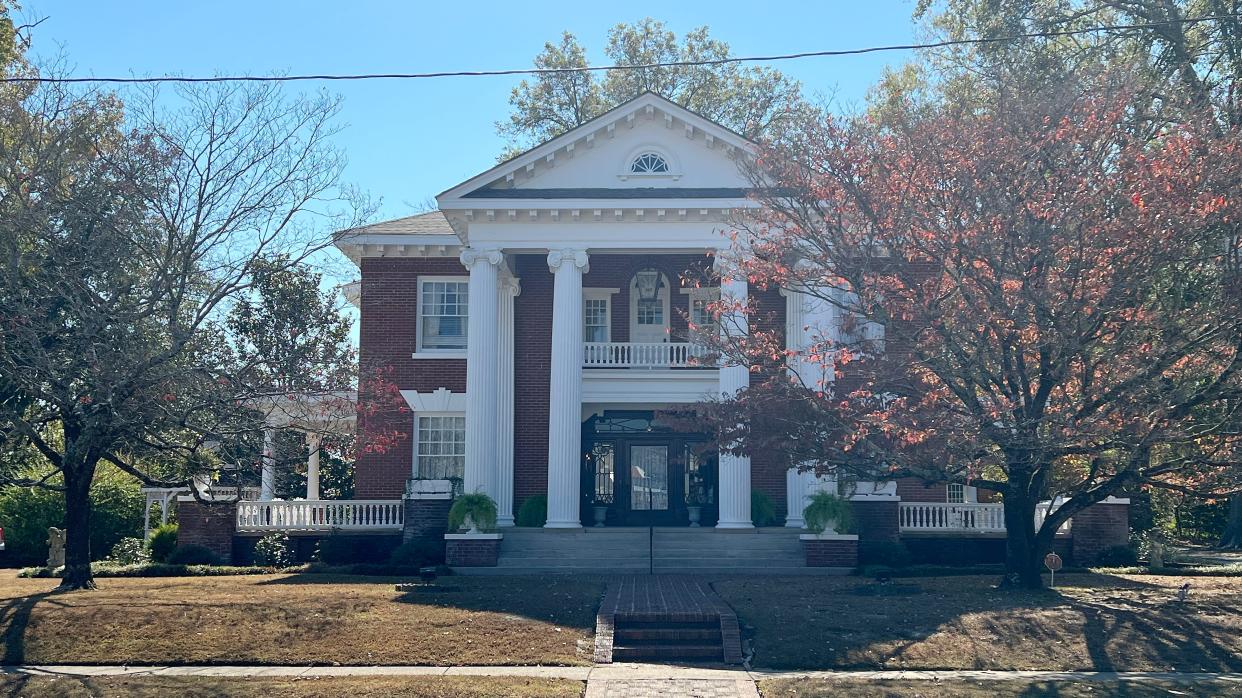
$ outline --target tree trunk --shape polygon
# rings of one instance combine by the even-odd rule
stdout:
[[[1011,483],[1004,493],[1004,516],[1006,528],[1006,549],[1005,572],[1000,584],[1001,588],[1042,589],[1041,564],[1041,552],[1034,524],[1037,501],[1028,494],[1028,487],[1023,483]]]
[[[1242,494],[1234,494],[1229,499],[1229,512],[1226,526],[1219,543],[1219,547],[1237,549],[1242,548]]]
[[[66,513],[64,523],[66,531],[65,566],[60,588],[64,590],[85,589],[94,589],[95,585],[90,564],[91,560],[89,539],[91,507],[90,490],[96,465],[95,462],[81,462],[71,465],[67,457],[64,470]]]

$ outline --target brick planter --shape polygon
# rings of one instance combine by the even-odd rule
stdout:
[[[877,541],[896,542],[900,541],[899,516],[900,499],[896,497],[856,497],[851,500],[851,505],[855,527],[861,540],[867,542]]]
[[[445,534],[446,550],[446,564],[451,567],[495,567],[498,562],[500,545],[503,535],[499,533],[459,533],[455,534]]]
[[[233,561],[233,541],[236,528],[237,515],[235,502],[205,503],[197,501],[191,496],[182,496],[178,500],[178,546],[198,545],[207,548],[217,555],[222,563],[229,564]]]
[[[1091,565],[1097,563],[1102,553],[1113,547],[1126,546],[1129,542],[1129,499],[1110,498],[1089,507],[1073,516],[1071,529],[1072,543],[1072,560],[1075,565]]]
[[[807,567],[826,567],[853,570],[858,566],[858,545],[859,537],[855,535],[828,533],[822,534],[803,534],[798,537],[802,541]]]

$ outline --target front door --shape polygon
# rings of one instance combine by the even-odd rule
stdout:
[[[629,525],[652,525],[671,524],[674,517],[672,503],[679,501],[670,488],[679,478],[670,477],[670,444],[658,444],[630,444],[628,448],[629,499],[626,520]]]

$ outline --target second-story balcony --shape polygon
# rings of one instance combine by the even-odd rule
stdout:
[[[652,343],[630,342],[584,342],[583,347],[583,368],[617,369],[622,368],[663,369],[678,368],[717,368],[714,355],[710,348],[704,345],[687,342],[668,342]]]

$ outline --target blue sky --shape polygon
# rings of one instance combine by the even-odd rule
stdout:
[[[609,26],[650,16],[664,20],[677,33],[705,24],[740,56],[906,43],[913,41],[912,0],[820,0],[816,2],[739,1],[683,2],[463,2],[300,2],[269,0],[234,2],[24,0],[24,15],[47,18],[34,35],[38,55],[63,50],[75,74],[99,76],[260,72],[374,72],[527,67],[545,43],[568,29],[587,47],[592,64],[606,62],[602,51]],[[344,179],[383,200],[378,218],[406,216],[436,194],[490,167],[503,146],[493,124],[507,116],[509,91],[521,78],[488,77],[428,80],[333,83],[326,86],[344,97],[342,119],[346,127],[337,139],[350,160]],[[909,54],[898,52],[851,57],[818,58],[781,62],[780,69],[803,82],[809,94],[831,95],[843,106],[858,105],[886,64],[899,65]]]

